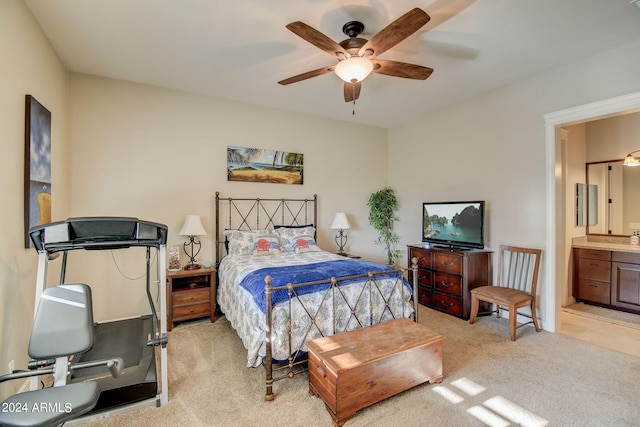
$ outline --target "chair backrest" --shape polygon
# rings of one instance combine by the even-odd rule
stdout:
[[[498,281],[499,286],[511,288],[535,295],[537,286],[539,268],[542,251],[539,249],[534,249],[503,245],[500,245]]]

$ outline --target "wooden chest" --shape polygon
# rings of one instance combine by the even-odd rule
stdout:
[[[340,426],[361,409],[425,382],[442,382],[442,342],[445,337],[424,326],[407,319],[397,319],[368,327],[315,340],[308,342],[310,393],[320,397],[324,402],[333,420],[334,426]]]

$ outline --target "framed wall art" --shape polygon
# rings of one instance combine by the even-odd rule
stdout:
[[[25,248],[29,248],[31,244],[29,233],[30,228],[51,222],[51,113],[44,107],[31,95],[26,95],[25,128],[25,193],[24,197]]]
[[[252,148],[233,146],[227,146],[227,175],[228,181],[258,182],[290,184],[303,184],[303,154],[275,150]]]

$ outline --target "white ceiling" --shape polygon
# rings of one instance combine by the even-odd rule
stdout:
[[[224,98],[252,104],[388,128],[433,110],[557,67],[640,39],[640,8],[630,0],[356,0],[347,1],[326,0],[24,0],[68,70]],[[334,64],[336,60],[286,29],[286,23],[301,20],[338,42],[346,38],[341,28],[347,21],[358,20],[366,24],[362,38],[368,38],[414,7],[424,8],[432,20],[416,33],[379,57],[431,67],[435,72],[425,82],[373,74],[363,82],[361,94],[352,116],[352,104],[344,102],[341,80],[332,73],[286,86],[278,85],[277,81],[308,71]]]

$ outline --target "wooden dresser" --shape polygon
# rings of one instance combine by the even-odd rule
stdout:
[[[574,247],[573,251],[574,257],[573,296],[579,301],[590,303],[624,311],[640,314],[640,252],[623,251]]]
[[[309,357],[309,381],[310,393],[319,397],[323,400],[335,426],[340,426],[359,410],[425,382],[441,382],[443,374],[442,367],[442,344],[444,337],[424,326],[407,319],[396,319],[356,330],[313,340],[307,344]]]
[[[491,261],[492,251],[471,249],[467,250],[440,248],[427,245],[408,245],[408,266],[411,267],[412,258],[418,258],[418,299],[419,303],[434,309],[468,320],[470,312],[471,302],[470,290],[476,287],[492,284],[492,265]],[[479,310],[479,315],[487,315],[491,313],[491,305],[482,301]]]

